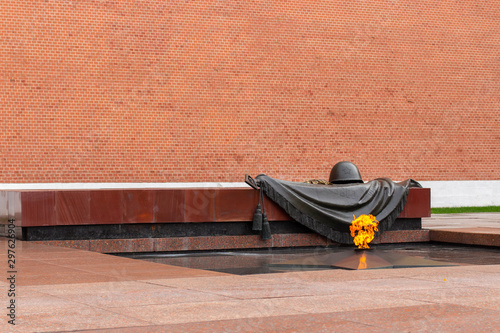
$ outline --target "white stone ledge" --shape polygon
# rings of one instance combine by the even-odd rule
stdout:
[[[422,186],[431,189],[431,207],[457,207],[470,206],[474,207],[485,206],[500,206],[500,180],[491,180],[489,181],[418,181]]]

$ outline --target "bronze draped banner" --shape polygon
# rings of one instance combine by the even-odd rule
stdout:
[[[280,180],[261,174],[256,179],[264,193],[282,208],[296,221],[333,241],[344,244],[353,244],[349,229],[354,215],[371,214],[375,216],[380,223],[378,227],[380,233],[390,229],[393,223],[404,208],[410,187],[421,187],[419,183],[410,179],[400,182],[394,182],[387,178],[380,178],[365,183],[321,185],[287,181]]]

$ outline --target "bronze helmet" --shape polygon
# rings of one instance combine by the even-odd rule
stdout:
[[[363,183],[360,173],[357,167],[353,163],[346,161],[342,161],[335,164],[330,173],[329,182],[336,184],[362,183]]]

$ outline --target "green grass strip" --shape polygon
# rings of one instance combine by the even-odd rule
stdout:
[[[466,213],[488,212],[500,212],[500,206],[485,206],[481,207],[461,207],[439,208],[431,208],[431,214],[445,214]]]

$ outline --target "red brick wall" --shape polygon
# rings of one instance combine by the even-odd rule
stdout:
[[[263,173],[282,179],[297,180],[328,177],[331,166],[342,159],[356,162],[365,180],[386,176],[396,179],[439,180],[500,179],[500,1],[160,1],[13,1],[0,3],[0,110],[0,182],[136,182],[243,181],[243,175]]]

